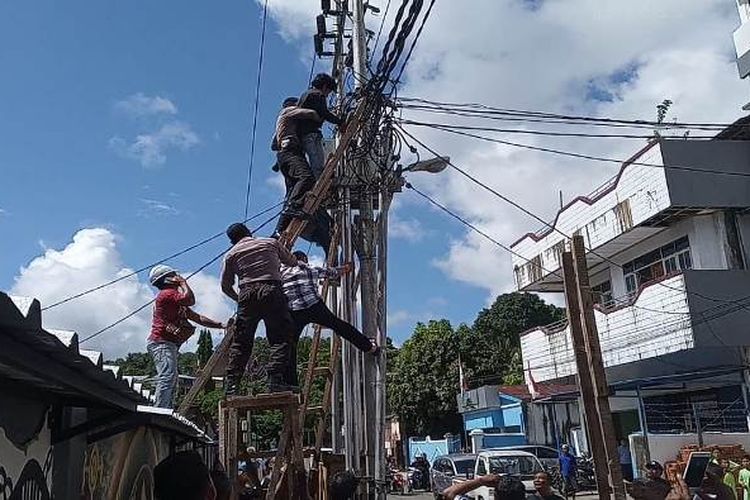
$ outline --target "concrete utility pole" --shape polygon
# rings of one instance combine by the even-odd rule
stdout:
[[[606,379],[599,338],[593,308],[593,300],[589,280],[583,236],[577,235],[572,238],[572,255],[575,272],[577,298],[580,310],[579,320],[583,331],[587,360],[590,367],[591,384],[595,395],[596,407],[600,428],[600,434],[605,453],[604,461],[594,461],[597,469],[606,464],[609,474],[609,481],[614,498],[618,500],[626,498],[623,481],[622,472],[619,461],[615,433],[609,402],[609,388]]]
[[[355,312],[356,291],[354,282],[359,282],[361,305],[361,324],[363,333],[384,347],[386,335],[385,331],[387,231],[387,214],[391,193],[384,189],[377,224],[375,214],[383,182],[379,167],[373,160],[363,158],[345,166],[348,171],[357,170],[356,179],[347,179],[342,190],[343,217],[340,223],[344,236],[344,258],[351,262],[352,246],[356,248],[359,264],[358,280],[346,280],[343,293],[345,319],[352,320]],[[361,492],[365,498],[385,499],[385,356],[375,360],[371,355],[364,355],[346,342],[343,348],[342,366],[344,397],[344,437],[347,468],[367,480],[366,491]],[[367,43],[364,17],[366,10],[363,0],[349,1],[352,11],[352,69],[355,85],[360,88],[366,85],[368,77],[367,60]],[[355,219],[356,232],[352,235],[351,203],[355,197],[358,204],[358,215]],[[385,151],[384,163],[390,161],[391,153]],[[344,10],[346,2],[339,2],[339,10]],[[379,120],[378,115],[367,119]]]

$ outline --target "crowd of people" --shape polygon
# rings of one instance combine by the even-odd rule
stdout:
[[[221,277],[221,291],[238,305],[234,321],[235,331],[230,348],[225,381],[226,395],[236,395],[252,352],[256,329],[260,321],[264,321],[271,357],[266,367],[269,392],[298,391],[296,345],[306,325],[313,323],[329,328],[364,352],[378,355],[380,347],[350,324],[339,319],[326,305],[318,291],[321,279],[335,279],[353,270],[350,263],[335,267],[312,267],[305,252],[290,252],[279,240],[279,236],[294,218],[305,218],[308,228],[302,236],[319,245],[327,253],[330,247],[332,221],[324,209],[310,216],[303,211],[306,197],[323,171],[325,162],[321,130],[322,123],[327,122],[343,127],[345,122],[327,108],[327,96],[336,89],[337,83],[330,75],[322,73],[313,78],[310,88],[299,98],[286,98],[278,118],[271,147],[277,154],[276,169],[283,175],[286,187],[285,205],[274,234],[269,238],[255,237],[244,223],[231,224],[226,232],[232,246],[225,255]],[[155,388],[156,407],[173,407],[178,377],[177,361],[179,348],[195,331],[193,323],[210,328],[226,329],[229,324],[199,315],[192,308],[197,300],[186,279],[170,266],[157,264],[150,272],[150,282],[158,291],[154,304],[152,325],[147,347],[156,367]]]
[[[209,469],[197,451],[182,451],[168,457],[155,467],[153,472],[154,486],[154,499],[159,500],[229,500],[233,489],[240,500],[254,500],[264,498],[268,487],[268,480],[267,476],[261,480],[258,475],[259,471],[252,460],[246,459],[241,464],[241,473],[233,484],[226,472],[218,462],[213,469]],[[343,471],[332,476],[328,490],[328,498],[332,500],[352,500],[360,482],[351,472]],[[246,487],[248,482],[258,486],[251,488]]]

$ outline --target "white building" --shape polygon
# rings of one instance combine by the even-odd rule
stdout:
[[[750,0],[735,0],[737,1],[741,24],[733,35],[737,58],[738,69],[741,78],[747,77],[750,71]]]
[[[694,431],[693,405],[699,404],[703,417],[702,430],[747,432],[747,399],[743,383],[744,350],[750,340],[750,141],[729,139],[750,138],[744,119],[710,140],[662,139],[652,142],[623,164],[617,176],[587,196],[579,196],[561,208],[551,226],[525,235],[511,246],[520,255],[513,258],[515,281],[520,291],[563,291],[560,257],[572,234],[584,236],[591,283],[596,302],[595,314],[608,381],[615,397],[611,400],[620,437],[639,429],[644,418],[650,432],[676,433]],[[536,382],[572,382],[577,371],[567,321],[526,332],[520,336],[524,366]],[[643,394],[641,412],[636,392]]]

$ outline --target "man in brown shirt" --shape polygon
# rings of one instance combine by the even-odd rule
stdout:
[[[277,151],[277,166],[284,177],[286,188],[286,205],[276,227],[276,232],[281,233],[295,216],[301,216],[306,193],[314,186],[315,178],[306,159],[302,144],[298,134],[298,127],[302,121],[312,121],[317,122],[321,119],[315,110],[297,107],[297,98],[291,97],[284,100],[282,110],[277,119],[274,139],[272,143],[272,150]]]
[[[286,383],[285,377],[290,359],[290,345],[294,326],[281,285],[280,263],[290,266],[297,265],[297,259],[277,240],[269,238],[255,238],[244,224],[234,223],[226,230],[233,247],[225,254],[221,278],[222,291],[238,304],[235,325],[235,333],[230,348],[226,376],[226,395],[236,394],[241,379],[252,352],[255,333],[259,322],[263,319],[270,348],[270,358],[267,368],[270,393],[294,389]],[[239,293],[234,289],[235,278],[238,282]]]

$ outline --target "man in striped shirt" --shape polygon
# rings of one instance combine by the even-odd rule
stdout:
[[[381,349],[370,339],[350,324],[336,317],[325,304],[318,291],[319,282],[326,278],[337,278],[342,274],[351,272],[351,264],[333,268],[325,268],[309,266],[307,254],[298,250],[292,254],[299,263],[293,266],[283,265],[281,269],[282,285],[295,326],[294,333],[291,340],[289,372],[287,378],[287,385],[297,385],[297,361],[296,356],[297,344],[301,334],[307,324],[314,323],[330,329],[362,351],[378,355]]]

